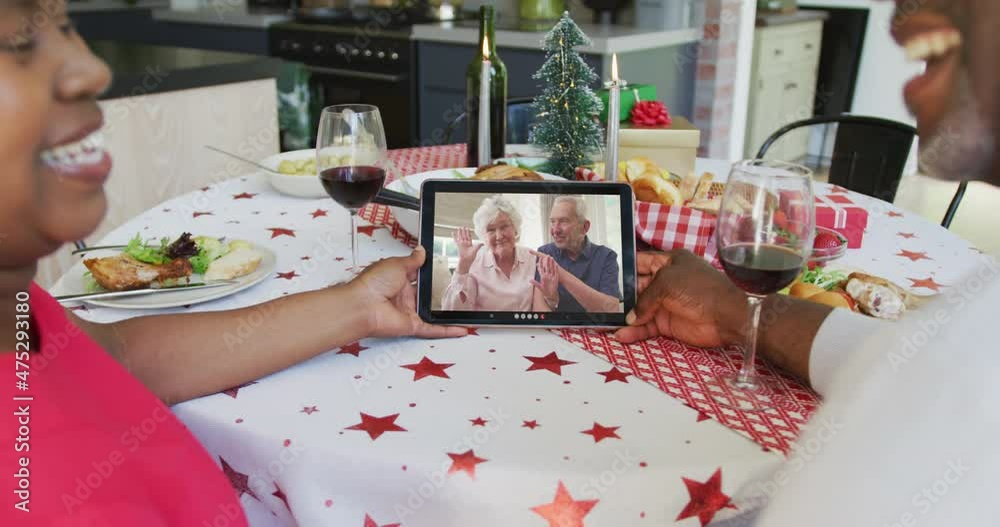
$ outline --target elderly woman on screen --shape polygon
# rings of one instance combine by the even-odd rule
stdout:
[[[442,308],[446,310],[473,311],[550,311],[550,304],[542,293],[542,285],[558,280],[554,261],[550,258],[534,256],[529,249],[517,245],[521,228],[521,216],[512,203],[501,196],[492,196],[485,199],[472,217],[476,236],[485,243],[474,243],[469,228],[460,228],[453,234],[459,253],[459,263],[442,298]],[[536,269],[542,282],[535,281]]]

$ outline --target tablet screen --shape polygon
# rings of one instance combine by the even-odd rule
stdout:
[[[635,286],[632,193],[627,185],[601,183],[428,181],[422,189],[421,240],[429,259],[421,271],[419,283],[419,310],[423,319],[439,323],[479,325],[623,326],[625,314],[633,307]]]

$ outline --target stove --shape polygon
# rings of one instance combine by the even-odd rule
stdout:
[[[290,61],[303,63],[310,72],[312,94],[325,106],[350,103],[373,104],[380,108],[389,148],[410,147],[417,143],[416,62],[415,45],[410,38],[412,24],[428,20],[415,12],[388,8],[344,9],[317,8],[301,9],[295,11],[295,21],[271,25],[269,32],[271,55]]]

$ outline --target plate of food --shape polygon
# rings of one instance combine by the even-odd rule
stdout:
[[[255,285],[274,273],[277,255],[271,250],[247,241],[206,236],[193,236],[187,232],[175,239],[144,240],[137,234],[124,248],[88,250],[81,262],[72,267],[62,282],[62,290],[56,295],[160,289],[153,293],[115,298],[87,299],[86,303],[102,307],[134,309],[160,309],[201,303],[231,295]],[[192,286],[190,284],[205,284],[211,287]]]
[[[833,270],[822,267],[818,267],[806,271],[789,287],[782,293],[833,307],[847,309],[880,319],[897,320],[903,317],[907,311],[919,307],[922,299],[894,283],[886,279],[860,272],[850,272],[843,270]]]
[[[314,149],[304,149],[276,154],[261,161],[262,165],[278,173],[268,173],[269,182],[275,189],[284,194],[304,198],[321,198],[328,197],[319,179],[316,166],[316,153]]]
[[[410,175],[392,182],[385,188],[419,198],[421,185],[425,180],[434,179],[453,179],[490,180],[494,181],[507,180],[516,181],[547,180],[566,181],[564,179],[554,175],[536,172],[532,170],[512,165],[498,163],[487,167],[473,168],[475,167],[436,170]],[[399,207],[390,207],[397,222],[403,229],[416,237],[419,233],[419,212]]]

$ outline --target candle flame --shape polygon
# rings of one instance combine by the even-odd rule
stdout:
[[[619,80],[618,67],[617,54],[613,53],[612,57],[611,72],[611,78],[612,82],[618,82]]]
[[[482,50],[483,58],[484,60],[488,60],[490,56],[489,51],[489,44],[488,35],[484,35]]]

